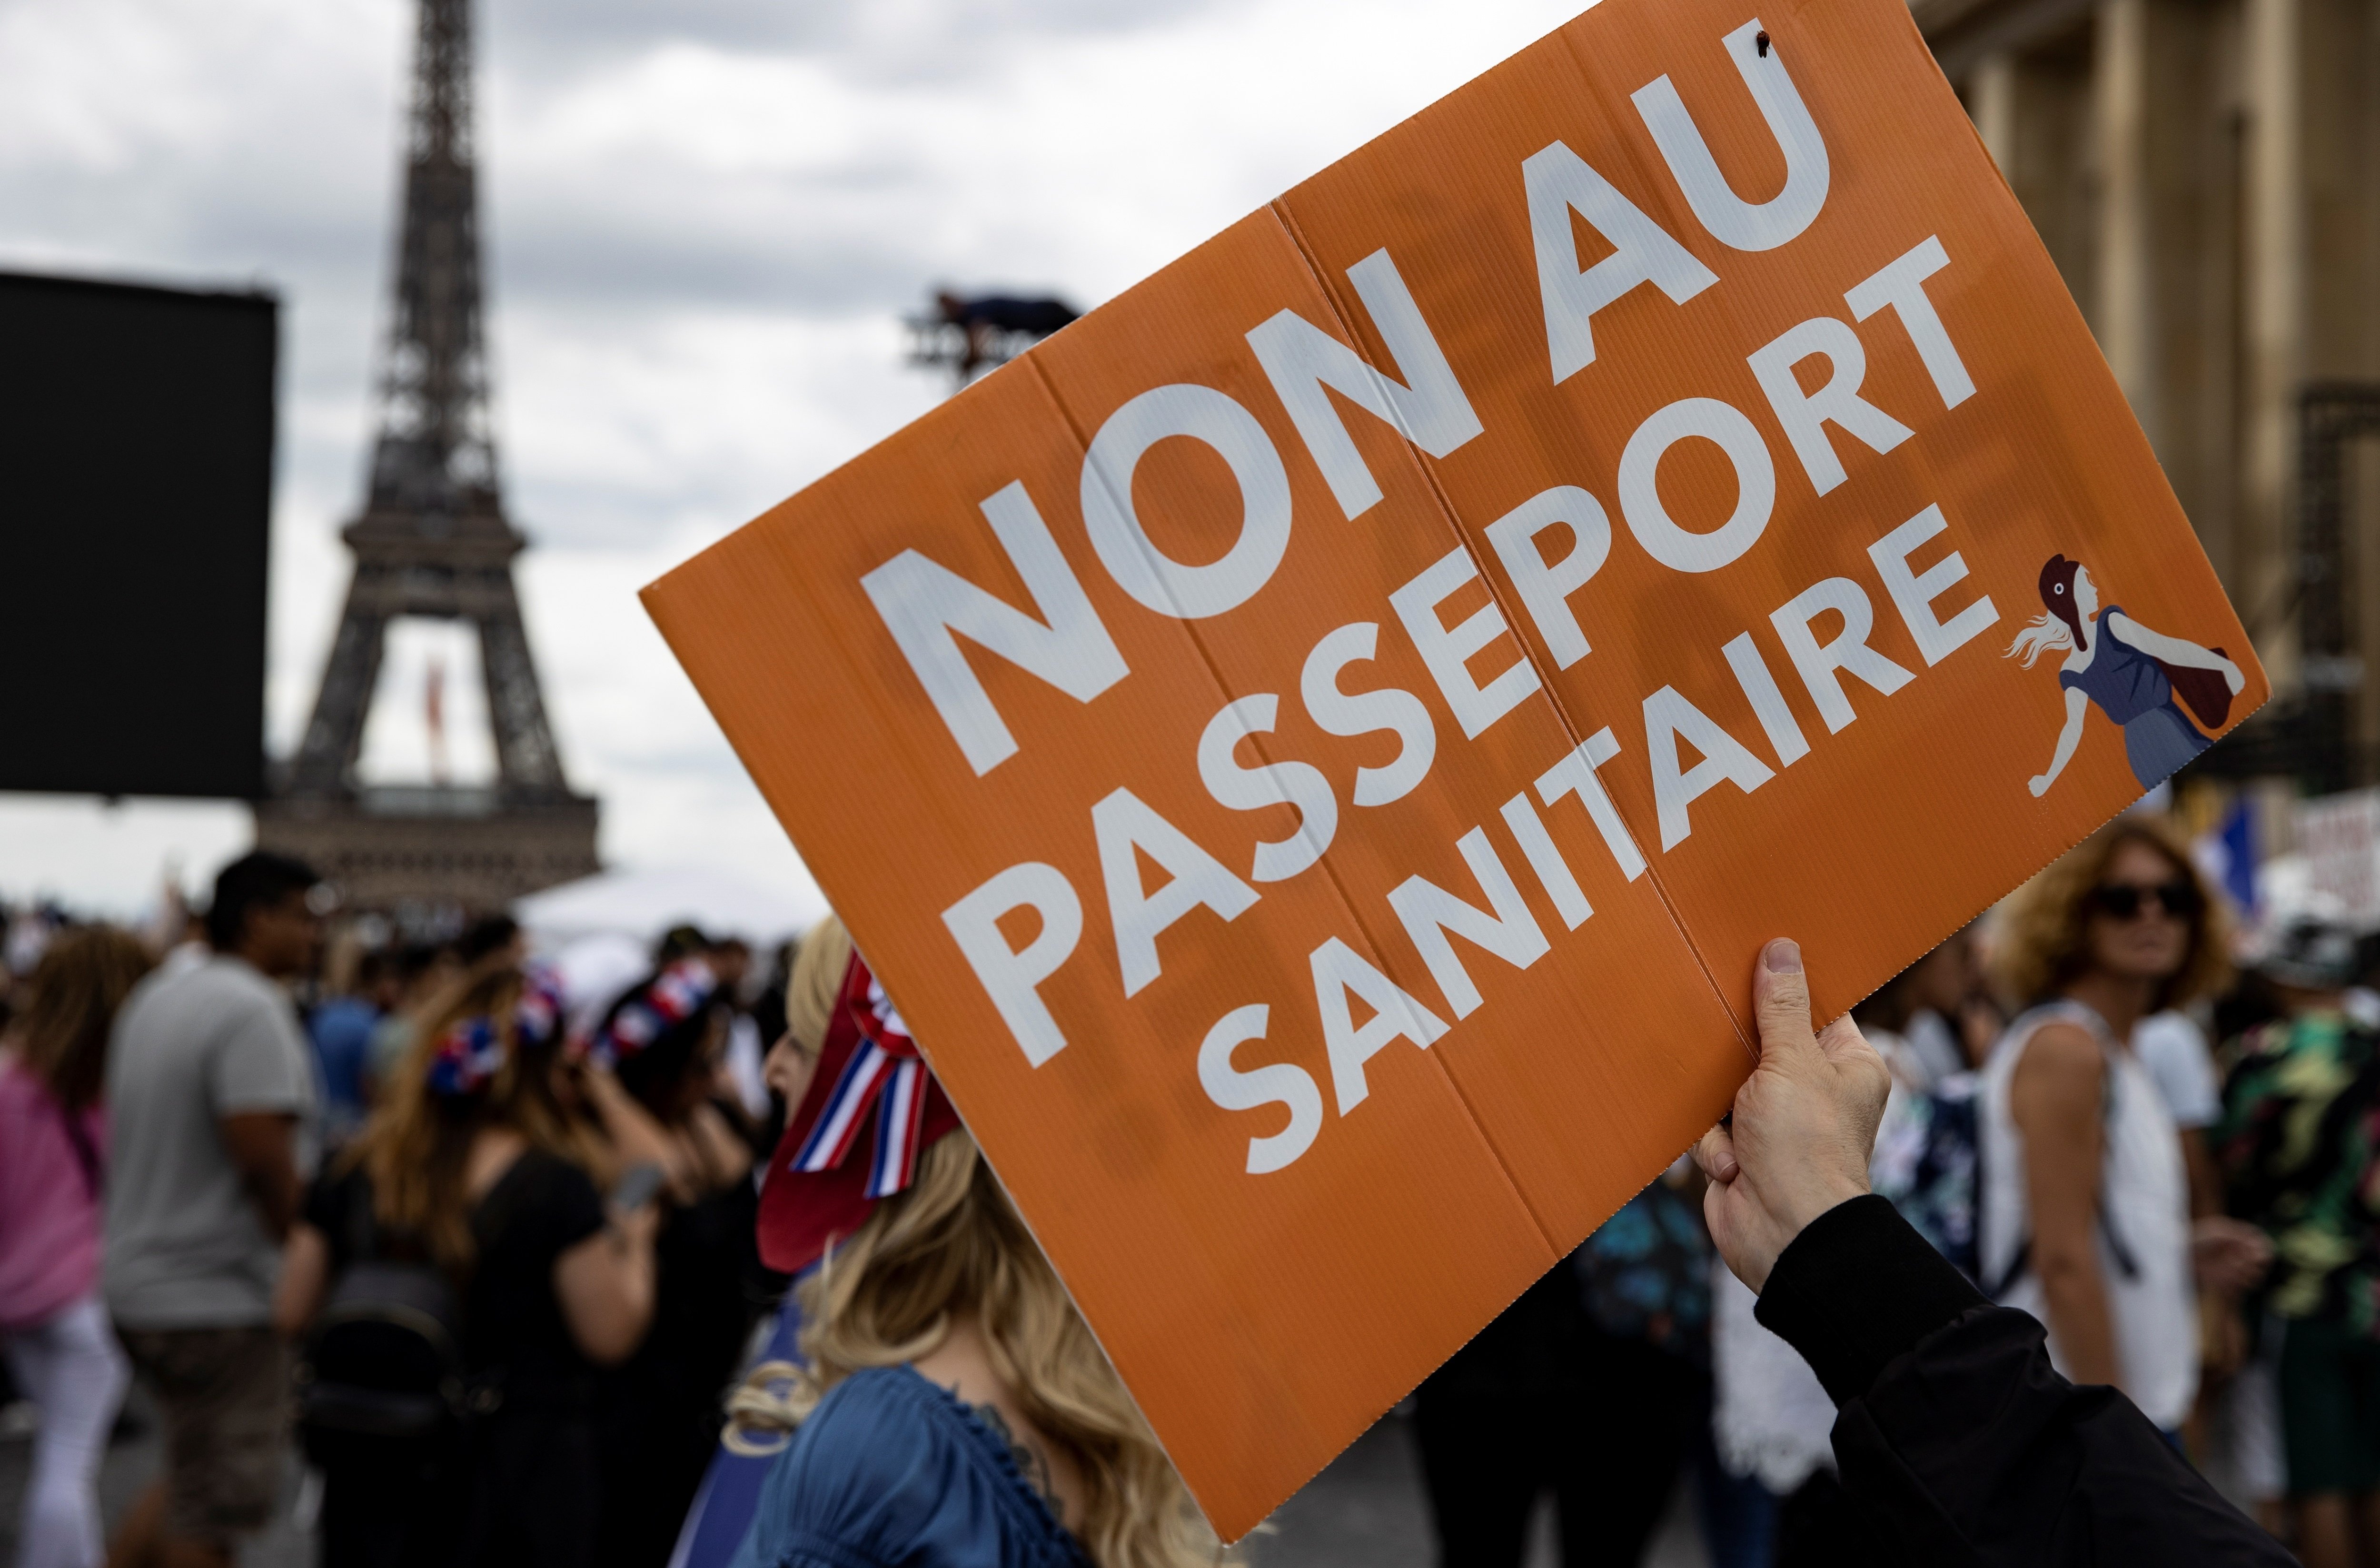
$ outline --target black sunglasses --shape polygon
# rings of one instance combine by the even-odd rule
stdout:
[[[2201,911],[2203,901],[2195,883],[2187,878],[2178,878],[2162,885],[2150,886],[2119,882],[2101,884],[2093,891],[2092,899],[2098,910],[2116,919],[2128,920],[2139,916],[2146,900],[2154,900],[2168,915],[2180,919],[2192,919]]]

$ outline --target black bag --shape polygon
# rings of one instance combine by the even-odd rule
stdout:
[[[2184,707],[2210,733],[2220,729],[2228,717],[2233,695],[2225,677],[2217,671],[2174,665],[2160,660],[2155,662]],[[2218,656],[2226,656],[2220,647],[2210,650]]]
[[[310,1433],[390,1438],[426,1438],[451,1425],[463,1412],[466,1386],[459,1295],[444,1271],[427,1259],[382,1257],[367,1182],[351,1179],[347,1221],[349,1262],[337,1278],[310,1338],[300,1375],[299,1418]]]

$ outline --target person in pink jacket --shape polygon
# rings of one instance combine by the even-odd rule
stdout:
[[[18,1389],[42,1412],[19,1532],[18,1568],[92,1568],[103,1559],[102,1528],[94,1485],[107,1433],[125,1390],[128,1370],[97,1293],[108,1128],[102,1096],[110,1025],[126,995],[152,965],[146,951],[128,934],[104,925],[72,929],[52,943],[34,970],[26,1014],[0,1042],[0,1343]]]

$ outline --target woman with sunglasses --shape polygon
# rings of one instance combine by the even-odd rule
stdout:
[[[2076,1383],[2119,1386],[2162,1431],[2177,1431],[2195,1397],[2199,1361],[2189,1186],[2178,1132],[2157,1088],[2129,1043],[2140,1019],[2215,991],[2226,974],[2221,922],[2178,836],[2159,820],[2127,816],[2107,826],[2038,876],[2015,896],[1994,963],[2007,990],[2030,1004],[1996,1044],[1983,1074],[1981,1258],[1985,1293],[2046,1321],[2057,1367]]]

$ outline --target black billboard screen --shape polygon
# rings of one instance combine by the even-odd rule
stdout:
[[[0,669],[7,675],[0,751],[0,790],[253,798],[262,793],[267,569],[274,419],[276,302],[267,295],[203,293],[0,273]]]

